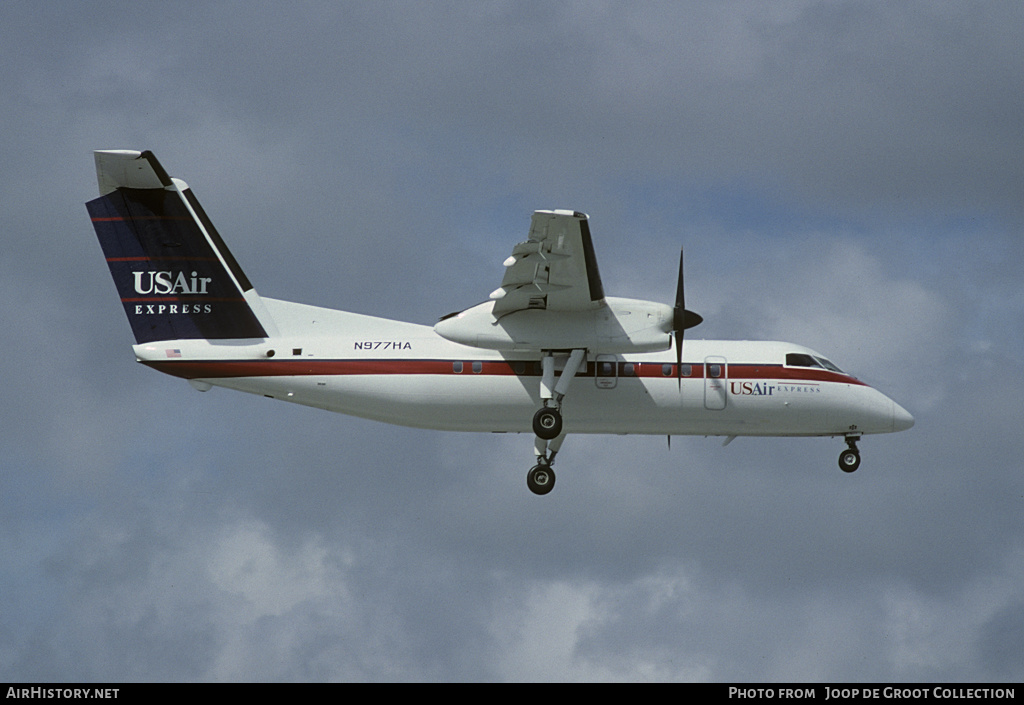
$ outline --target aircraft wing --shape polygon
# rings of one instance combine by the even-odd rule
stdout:
[[[489,296],[491,300],[441,318],[434,326],[434,331],[443,338],[460,344],[492,350],[545,352],[584,349],[590,354],[617,354],[662,351],[669,348],[675,318],[674,309],[666,304],[605,296],[599,273],[586,214],[567,210],[540,210],[533,213],[528,239],[516,245],[504,263],[506,270],[500,287]]]
[[[511,256],[504,263],[507,268],[500,287],[489,296],[494,301],[493,314],[499,316],[523,309],[544,309],[552,311],[586,311],[600,306],[605,297],[592,244],[587,215],[579,212],[560,210],[539,210],[533,213],[528,241],[515,245]]]

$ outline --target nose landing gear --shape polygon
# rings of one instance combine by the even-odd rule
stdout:
[[[840,454],[838,462],[840,469],[847,473],[851,473],[857,470],[860,464],[861,460],[860,454],[856,444],[860,436],[851,436],[845,437],[848,447]]]

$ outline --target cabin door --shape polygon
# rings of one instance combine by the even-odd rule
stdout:
[[[726,408],[727,398],[727,379],[728,375],[727,362],[724,357],[712,356],[705,359],[704,373],[705,385],[705,408],[709,410],[721,410]]]
[[[595,371],[596,385],[599,389],[614,389],[617,385],[618,358],[614,355],[598,355],[596,359],[596,367]]]

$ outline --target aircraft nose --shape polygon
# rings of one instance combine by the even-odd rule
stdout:
[[[893,431],[900,431],[906,430],[914,426],[915,421],[912,415],[902,407],[894,402],[893,405]]]

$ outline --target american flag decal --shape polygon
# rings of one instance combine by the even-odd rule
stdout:
[[[166,349],[166,356],[169,358],[181,358],[181,353],[180,349]]]

